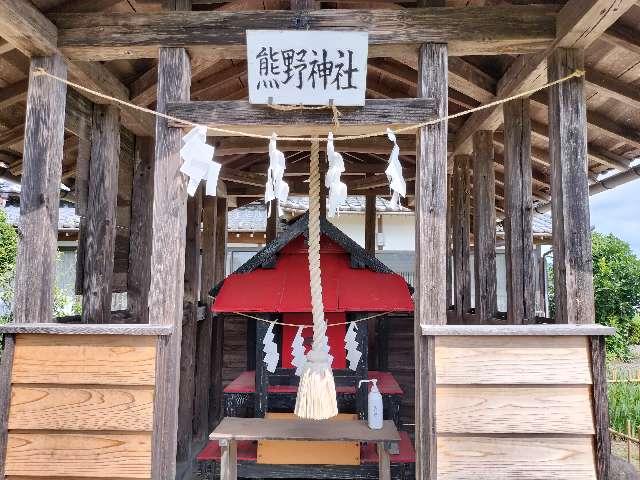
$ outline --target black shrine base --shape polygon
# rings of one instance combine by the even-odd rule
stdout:
[[[245,371],[224,389],[224,415],[228,417],[244,417],[251,418],[255,417],[255,371]],[[403,391],[391,373],[379,371],[369,371],[369,378],[378,380],[377,384],[383,398],[384,418],[393,420],[398,428]],[[290,412],[294,411],[297,389],[296,385],[269,385],[268,390],[268,406],[267,411],[274,412]],[[336,389],[339,411],[346,413],[357,413],[356,402],[356,386],[338,386]]]
[[[313,479],[317,478],[334,479],[378,479],[378,457],[375,444],[361,444],[361,466],[313,465],[273,465],[257,463],[257,442],[241,441],[237,445],[238,477],[243,478],[264,478]],[[391,479],[396,480],[411,480],[415,478],[415,451],[408,434],[400,431],[401,438],[398,454],[390,456],[391,464]],[[220,479],[220,462],[221,452],[217,441],[210,441],[197,457],[200,470],[201,477],[208,480]]]

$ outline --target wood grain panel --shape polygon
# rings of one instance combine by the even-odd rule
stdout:
[[[97,474],[109,478],[130,478],[139,479],[151,477],[151,436],[147,434],[58,434],[36,433],[9,433],[6,466],[6,475],[31,476],[92,478]]]
[[[129,388],[115,388],[36,386],[14,385],[12,391],[9,430],[81,430],[96,431],[100,430],[151,431],[153,418],[153,387]]]
[[[156,338],[147,336],[104,336],[38,335],[17,335],[13,370],[12,383],[67,384],[112,385],[155,385],[155,353]]]
[[[508,480],[512,479],[525,480],[529,479],[596,480],[592,440],[588,437],[568,438],[499,438],[477,437],[439,437],[437,442],[438,464],[438,479],[455,480]]]
[[[466,387],[449,386],[437,388],[436,415],[437,429],[438,433],[482,433],[489,434],[498,433],[543,433],[594,434],[594,429],[591,402],[591,391],[589,386],[563,387],[472,386]]]
[[[567,337],[553,336],[540,338],[532,337],[517,337],[490,336],[486,337],[436,337],[436,367],[438,384],[591,384],[588,346],[586,337]]]

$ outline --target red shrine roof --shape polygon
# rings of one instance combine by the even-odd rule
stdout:
[[[291,231],[286,232],[278,239],[268,245],[253,258],[211,291],[216,299],[211,309],[216,312],[311,312],[306,233],[306,214],[290,227]],[[321,250],[321,265],[324,308],[326,312],[403,312],[414,311],[410,288],[401,276],[394,273],[332,225],[325,221],[322,225]]]

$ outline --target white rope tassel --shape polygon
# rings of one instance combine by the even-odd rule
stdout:
[[[309,245],[308,250],[313,327],[313,343],[301,376],[294,413],[300,418],[318,420],[330,419],[338,414],[335,383],[331,367],[332,358],[329,354],[328,340],[326,335],[327,325],[324,315],[322,295],[320,260],[320,183],[319,160],[319,143],[316,137],[311,145],[309,200]]]
[[[395,134],[389,129],[387,129],[387,135],[389,140],[394,143],[390,156],[388,166],[385,172],[389,180],[390,189],[393,191],[392,197],[390,203],[391,208],[396,209],[400,208],[399,196],[406,197],[406,183],[403,177],[402,168],[399,159],[399,147],[397,144]]]

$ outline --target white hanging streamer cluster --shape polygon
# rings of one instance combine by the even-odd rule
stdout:
[[[283,153],[277,149],[277,135],[273,133],[270,140],[269,147],[269,165],[267,173],[267,180],[265,190],[265,203],[270,204],[272,200],[277,199],[279,204],[287,200],[289,192],[289,186],[283,179],[286,166],[285,158]],[[269,215],[270,213],[270,205],[269,207]]]
[[[392,197],[390,202],[390,206],[395,209],[400,209],[400,196],[405,197],[406,195],[406,184],[402,172],[402,167],[399,160],[399,147],[397,144],[395,134],[389,129],[387,129],[387,135],[389,140],[394,144],[391,154],[390,154],[388,166],[385,172],[389,180],[390,189],[393,191]]]
[[[327,211],[327,217],[333,217],[337,214],[339,206],[347,199],[347,185],[341,181],[341,175],[345,170],[344,162],[341,154],[335,152],[333,138],[333,134],[329,133],[327,141],[327,151],[328,169],[325,180],[325,185],[329,191],[329,205]]]
[[[355,371],[356,371],[360,360],[362,356],[362,352],[358,350],[357,335],[357,324],[353,321],[349,326],[347,332],[345,336],[345,347],[347,351],[347,355],[346,357],[349,362],[349,369]]]
[[[180,168],[181,172],[189,177],[187,191],[190,196],[194,195],[202,179],[206,181],[206,195],[212,196],[216,195],[218,179],[221,167],[221,164],[213,161],[214,147],[206,143],[207,126],[199,125],[190,130],[182,139],[184,144],[180,151],[180,155],[184,162]]]
[[[296,367],[295,375],[300,376],[307,361],[306,358],[304,343],[304,337],[302,336],[302,332],[305,326],[299,326],[297,330],[296,334],[292,343],[292,365]]]
[[[277,345],[275,342],[275,336],[273,332],[274,323],[270,323],[264,338],[263,342],[264,348],[263,350],[265,354],[264,361],[267,366],[267,370],[272,373],[275,372],[279,359],[279,355],[277,349]]]

